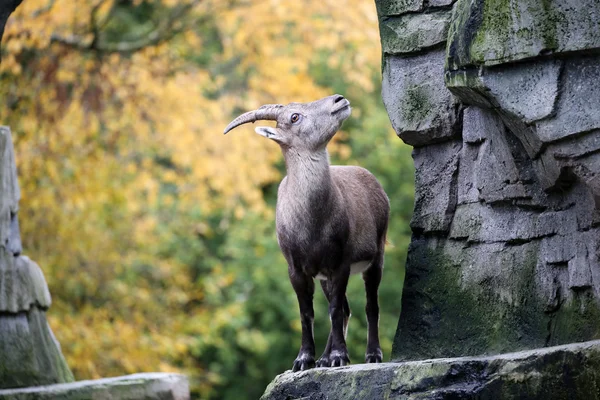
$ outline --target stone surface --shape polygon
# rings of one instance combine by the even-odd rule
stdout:
[[[15,257],[4,249],[0,248],[0,313],[4,312],[17,313],[30,310],[34,306],[44,310],[49,308],[51,303],[51,297],[45,279],[41,270],[37,264],[25,256]]]
[[[600,342],[595,341],[494,356],[434,359],[400,363],[366,364],[327,369],[319,368],[297,373],[287,372],[278,376],[267,388],[261,400],[317,400],[326,399],[331,400],[362,399],[376,400],[405,399],[495,399],[500,400],[541,399],[574,399],[589,400],[600,399],[600,393],[597,389],[600,385]]]
[[[17,179],[17,174],[11,133],[9,128],[4,126],[0,126],[0,208],[0,246],[10,249],[13,253],[20,253],[21,247],[19,234],[14,230],[18,228],[18,222],[15,221],[18,210],[18,204],[20,197],[20,192]]]
[[[29,311],[15,314],[9,313],[0,313],[0,388],[10,388],[43,385],[66,382],[72,382],[74,378],[61,353],[60,346],[56,340],[46,320],[45,312],[33,307]]]
[[[381,0],[376,2],[378,14],[380,18],[391,16],[399,15],[411,12],[419,11],[423,9],[423,0]]]
[[[578,58],[566,61],[562,78],[562,86],[560,96],[556,105],[556,115],[552,118],[537,122],[536,127],[537,134],[543,142],[550,142],[580,133],[600,129],[600,85],[594,83],[600,82],[600,57],[591,56]],[[597,31],[600,38],[600,24]],[[600,18],[600,11],[598,17]]]
[[[455,5],[453,21],[448,38],[448,65],[451,71],[474,65],[497,65],[544,55],[600,48],[600,3],[596,0],[553,0],[540,3],[538,0],[459,0]]]
[[[449,6],[453,4],[456,0],[429,0],[429,2],[428,3],[430,7],[436,7]]]
[[[382,95],[384,103],[395,131],[406,143],[415,146],[421,146],[446,140],[457,135],[456,126],[460,119],[459,110],[452,95],[444,85],[443,66],[443,50],[435,50],[409,58],[390,56],[386,57],[384,61]]]
[[[386,54],[404,54],[423,50],[440,44],[445,42],[450,21],[451,14],[451,10],[442,10],[430,13],[422,14],[409,14],[397,17],[390,17],[380,22],[380,31],[382,46],[382,51]]]
[[[73,376],[67,365],[56,340],[46,320],[45,311],[50,305],[51,301],[49,291],[42,272],[38,265],[25,256],[21,256],[21,242],[17,214],[20,195],[17,178],[14,154],[10,130],[6,127],[0,127],[0,353],[0,388],[8,388],[57,383],[73,381]]]
[[[114,400],[189,400],[189,384],[187,379],[184,375],[169,373],[142,373],[119,377],[75,382],[71,383],[41,386],[19,389],[0,390],[0,400],[72,400],[91,399]]]
[[[507,66],[502,68],[486,69],[482,78],[482,83],[488,91],[488,96],[494,99],[494,105],[505,112],[514,115],[527,124],[549,117],[554,111],[554,106],[558,96],[558,89],[559,75],[561,68],[561,61],[549,60]]]
[[[412,222],[413,238],[408,254],[401,316],[392,355],[396,359],[414,359],[509,351],[600,338],[600,267],[597,248],[600,242],[600,64],[600,3],[595,0],[553,0],[546,2],[506,0],[459,0],[453,5],[445,56],[434,49],[443,41],[437,21],[431,21],[432,16],[444,13],[428,6],[392,19],[380,14],[384,55],[382,96],[393,127],[405,142],[415,146],[415,210]],[[444,83],[454,97],[443,91],[439,82],[441,57],[445,58]],[[383,32],[395,23],[394,35]]]
[[[415,185],[417,189],[415,195],[415,207],[411,224],[412,230],[431,232],[448,232],[457,201],[457,181],[459,157],[461,146],[460,142],[454,141],[415,149],[413,153],[416,168]]]

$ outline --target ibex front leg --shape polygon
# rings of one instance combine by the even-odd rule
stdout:
[[[330,295],[329,312],[331,320],[331,351],[329,355],[330,366],[332,367],[348,365],[350,362],[345,340],[345,321],[347,321],[346,313],[345,309],[347,285],[350,273],[350,265],[343,265],[331,278],[330,287]]]
[[[325,350],[322,355],[316,362],[317,367],[329,367],[331,364],[329,359],[332,347],[332,334],[330,331],[329,335]],[[344,307],[344,313],[345,317],[344,322],[344,336],[346,339],[348,326],[349,319],[351,315],[351,311],[347,300],[347,296],[345,296]],[[328,301],[331,302],[331,297],[329,285],[329,281],[320,281],[323,291]]]
[[[290,279],[297,296],[299,304],[302,332],[302,341],[300,351],[293,365],[293,371],[306,370],[315,367],[315,348],[313,332],[314,313],[313,306],[314,283],[312,277],[307,277],[303,272],[294,270],[291,266],[289,272]]]

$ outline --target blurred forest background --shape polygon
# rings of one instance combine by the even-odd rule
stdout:
[[[223,137],[222,130],[234,116],[263,104],[311,101],[338,92],[351,99],[354,112],[330,147],[333,163],[363,165],[379,178],[391,199],[392,211],[384,276],[380,291],[382,347],[387,361],[399,314],[403,268],[410,232],[408,225],[413,205],[413,168],[409,148],[394,135],[380,99],[380,48],[375,6],[370,0],[298,0],[24,0],[8,21],[2,45],[0,122],[13,129],[22,195],[20,218],[25,253],[41,264],[54,299],[48,318],[77,380],[149,371],[180,371],[190,376],[194,397],[214,399],[257,399],[274,376],[290,368],[299,348],[300,328],[297,304],[274,233],[274,208],[277,186],[285,171],[278,145],[256,135],[250,125]],[[365,296],[361,278],[352,277],[348,294],[352,310],[348,342],[353,363],[363,362],[366,343]],[[318,354],[323,348],[329,327],[325,297],[317,290],[315,307]]]

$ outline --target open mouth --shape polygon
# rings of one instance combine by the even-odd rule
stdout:
[[[338,102],[335,103],[336,107],[332,110],[331,114],[335,114],[342,110],[349,108],[350,104],[350,102],[346,99],[344,97],[344,99]]]

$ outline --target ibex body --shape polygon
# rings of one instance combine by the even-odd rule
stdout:
[[[258,120],[277,120],[277,127],[257,127],[256,132],[275,141],[280,145],[285,159],[287,175],[280,184],[277,201],[276,220],[278,243],[287,261],[290,280],[298,298],[302,328],[302,345],[293,366],[294,371],[307,369],[315,366],[315,349],[313,333],[313,308],[314,278],[318,279],[329,302],[331,329],[325,351],[316,363],[320,367],[347,365],[349,361],[345,340],[350,308],[345,294],[350,273],[362,273],[365,284],[367,299],[366,311],[368,324],[366,362],[382,362],[378,333],[379,309],[377,295],[383,269],[384,249],[389,213],[389,201],[383,189],[374,176],[363,168],[350,166],[330,166],[326,146],[351,112],[350,103],[343,96],[334,95],[311,103],[292,103],[286,106],[268,105],[244,114],[237,118],[226,128],[225,133],[239,125]]]

